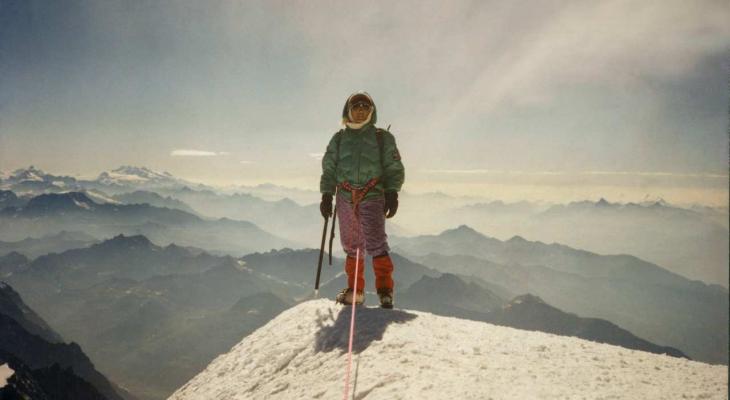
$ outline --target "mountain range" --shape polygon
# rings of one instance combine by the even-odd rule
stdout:
[[[82,232],[74,232],[63,230],[55,234],[51,234],[38,238],[33,238],[29,237],[19,241],[11,242],[6,242],[0,241],[0,256],[13,252],[19,253],[31,258],[35,258],[50,253],[58,253],[69,249],[85,247],[99,241],[94,237]]]
[[[479,203],[433,212],[433,218],[448,220],[448,226],[433,233],[464,224],[504,240],[516,235],[549,243],[554,242],[602,254],[630,254],[652,262],[683,276],[728,287],[728,259],[730,236],[728,229],[728,208],[698,206],[684,208],[672,205],[661,199],[637,203],[612,203],[602,198],[597,201],[580,201],[539,207],[534,204],[524,202],[508,204],[499,202]]]
[[[20,259],[24,264],[11,267],[12,274],[5,277],[23,296],[30,305],[62,335],[80,344],[105,374],[126,387],[141,399],[161,399],[199,372],[216,356],[226,351],[240,339],[297,302],[311,297],[318,251],[313,249],[296,250],[284,249],[252,254],[239,258],[214,256],[204,252],[196,252],[174,245],[158,246],[141,236],[119,236],[87,247],[39,257],[33,260]],[[473,276],[444,274],[392,253],[396,269],[396,306],[409,306],[439,314],[481,320],[508,304],[512,294],[508,289]],[[323,266],[320,295],[330,298],[345,285],[342,259],[334,258],[333,267]],[[567,318],[572,322],[556,333],[581,336],[583,319]],[[628,333],[605,340],[610,343],[630,345],[641,340]],[[531,329],[550,329],[550,319],[534,323]],[[369,260],[365,268],[368,285],[373,284]],[[367,287],[369,301],[376,299],[371,287]],[[513,321],[523,321],[527,317],[517,317],[512,312]],[[565,315],[556,309],[551,317]],[[648,344],[641,349],[653,349]]]
[[[161,399],[200,370],[213,358],[293,303],[289,296],[292,286],[254,270],[242,260],[197,252],[176,245],[158,246],[141,236],[119,236],[87,247],[43,256],[14,267],[12,274],[4,278],[22,294],[25,301],[62,335],[80,344],[104,373],[128,389],[141,399]]]
[[[389,235],[415,236],[427,233],[434,234],[464,223],[497,238],[506,239],[516,235],[549,243],[554,242],[602,254],[631,254],[686,277],[728,287],[730,243],[728,208],[694,204],[684,207],[671,204],[660,197],[647,197],[641,201],[622,203],[610,202],[603,198],[596,201],[583,200],[562,204],[528,201],[506,203],[499,200],[485,201],[484,197],[455,196],[439,192],[418,194],[403,191],[397,218],[387,221]],[[87,180],[49,174],[32,166],[12,172],[0,183],[0,189],[16,189],[17,199],[12,202],[17,208],[31,196],[49,192],[83,192],[97,203],[146,203],[154,206],[178,209],[206,218],[228,218],[248,221],[293,243],[310,243],[322,224],[317,208],[319,197],[317,191],[283,187],[271,184],[252,186],[214,187],[193,183],[164,172],[155,171],[145,167],[125,166],[101,173],[96,179]],[[4,202],[0,192],[0,209]]]
[[[21,168],[5,174],[0,181],[0,187],[18,192],[30,192],[36,194],[40,192],[54,192],[87,189],[100,189],[115,194],[121,191],[127,191],[131,188],[138,189],[168,187],[181,187],[186,186],[200,188],[210,188],[207,186],[194,183],[178,178],[167,172],[158,172],[145,167],[129,166],[121,166],[113,170],[101,172],[96,179],[84,179],[61,175],[52,175],[32,165],[26,168]]]
[[[226,193],[142,168],[126,167],[93,182],[53,176],[32,168],[0,178],[0,190],[0,277],[9,281],[38,314],[31,319],[50,322],[35,335],[56,331],[80,344],[99,369],[142,399],[161,399],[206,367],[210,361],[287,308],[311,297],[318,249],[292,250],[302,243],[318,244],[322,221],[316,203],[305,206],[274,195],[286,193],[278,186],[258,188],[271,197],[265,200],[250,193]],[[706,362],[727,364],[728,293],[725,285],[707,284],[686,277],[698,277],[709,282],[722,257],[717,254],[728,229],[721,222],[724,211],[709,207],[677,208],[662,200],[624,204],[586,201],[560,205],[531,203],[474,203],[479,199],[459,198],[439,193],[420,195],[403,194],[397,226],[388,220],[389,239],[396,268],[396,307],[581,338]],[[437,220],[448,214],[451,221],[468,220],[495,228],[505,223],[515,232],[540,232],[548,237],[583,238],[588,249],[602,239],[607,248],[630,248],[625,242],[634,240],[634,249],[679,259],[705,252],[680,268],[668,267],[622,252],[601,254],[557,243],[547,244],[521,233],[503,241],[480,233],[466,225],[437,234],[403,237],[420,231],[413,218],[425,221],[423,212]],[[341,258],[334,256],[333,267],[323,265],[320,295],[332,298],[345,284]],[[367,304],[376,304],[369,257],[366,264]]]
[[[294,243],[266,232],[251,222],[222,218],[213,220],[205,219],[181,210],[151,206],[147,204],[98,204],[81,192],[43,194],[33,197],[22,207],[6,207],[0,211],[0,241],[16,241],[29,237],[38,237],[65,231],[80,231],[97,238],[106,238],[121,234],[144,234],[159,243],[176,243],[183,246],[194,246],[222,253],[243,255],[258,250],[286,247],[296,247]]]
[[[83,399],[134,400],[133,396],[111,382],[97,370],[77,343],[63,343],[61,336],[50,328],[48,324],[26,305],[17,292],[5,282],[0,281],[0,364],[5,363],[14,371],[15,377],[10,379],[9,385],[0,388],[1,399],[11,398],[51,399],[64,398]]]
[[[701,361],[727,364],[728,339],[728,290],[722,287],[689,280],[653,264],[629,255],[601,255],[553,243],[532,242],[518,236],[503,241],[481,234],[465,225],[436,235],[428,235],[412,238],[392,238],[394,250],[415,261],[442,272],[476,276],[484,280],[504,287],[514,293],[529,293],[538,296],[559,309],[582,316],[608,320],[649,341],[680,349],[690,357]]]

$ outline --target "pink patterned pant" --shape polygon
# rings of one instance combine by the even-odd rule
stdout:
[[[387,241],[387,236],[385,232],[384,197],[378,197],[366,200],[359,204],[360,223],[358,225],[353,212],[353,205],[346,199],[344,194],[338,192],[337,196],[336,209],[339,225],[340,238],[343,249],[348,256],[355,257],[357,248],[361,248],[361,257],[365,249],[368,255],[375,257],[381,255],[390,250]]]

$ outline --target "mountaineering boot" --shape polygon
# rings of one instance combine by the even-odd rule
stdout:
[[[345,288],[337,294],[335,301],[342,304],[348,305],[352,305],[353,295],[353,288]],[[360,305],[364,303],[364,292],[359,290],[358,290],[357,294],[355,298],[356,305]]]
[[[392,274],[394,267],[391,258],[387,252],[375,257],[373,257],[373,269],[374,269],[377,292],[380,299],[381,308],[393,309],[393,292],[394,282],[392,278]]]
[[[381,288],[377,290],[380,301],[381,308],[392,309],[393,307],[393,290],[388,288]]]

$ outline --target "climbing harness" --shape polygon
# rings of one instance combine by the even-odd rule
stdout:
[[[353,209],[356,221],[359,228],[359,205],[362,200],[365,196],[379,181],[379,177],[375,177],[370,179],[366,184],[360,187],[350,184],[347,180],[337,185],[337,187],[351,192],[352,197]]]

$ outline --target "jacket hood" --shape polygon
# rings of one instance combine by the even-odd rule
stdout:
[[[372,110],[368,124],[374,125],[377,121],[377,109],[375,104],[371,96],[367,92],[363,91],[360,91],[352,93],[345,102],[343,109],[342,116],[342,123],[343,125],[349,122],[348,113],[348,106],[352,98],[356,96],[365,96],[370,102],[373,106],[373,110]]]

